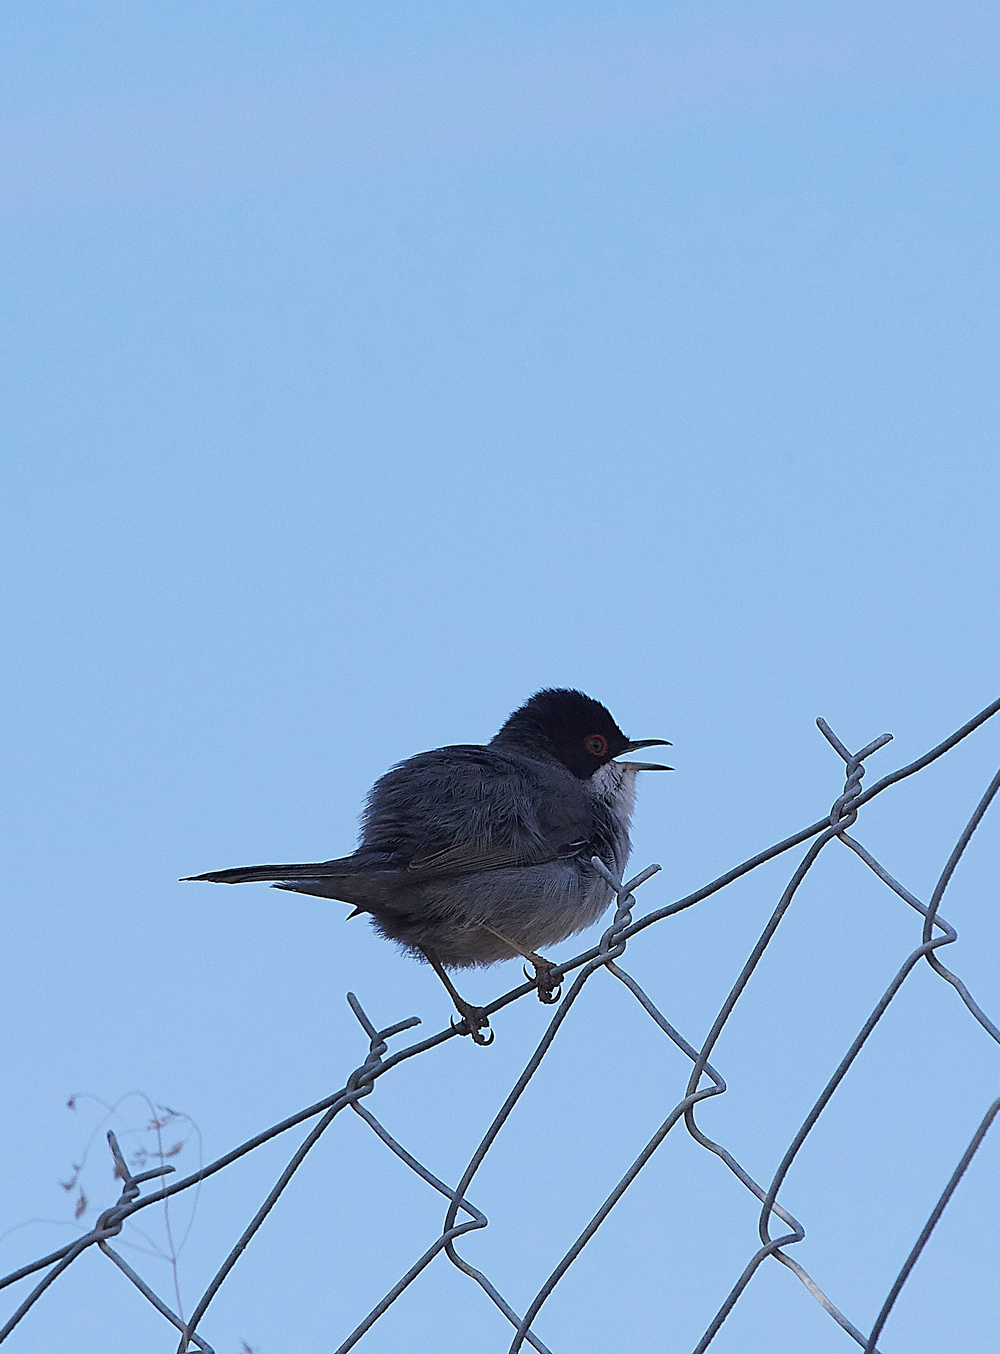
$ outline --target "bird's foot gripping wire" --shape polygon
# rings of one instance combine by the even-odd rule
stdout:
[[[493,1042],[495,1035],[488,1022],[488,1017],[482,1008],[473,1006],[461,999],[453,999],[462,1018],[459,1023],[452,1018],[451,1023],[453,1028],[459,1029],[462,1034],[469,1034],[478,1046],[488,1046]]]
[[[482,1008],[476,1007],[465,1001],[458,992],[451,980],[440,958],[435,951],[423,947],[421,952],[436,972],[449,994],[459,1014],[462,1018],[460,1022],[451,1021],[452,1027],[464,1034],[469,1034],[477,1045],[487,1046],[493,1042],[494,1032],[490,1029],[487,1016]]]
[[[531,973],[524,965],[525,976],[536,983],[539,1001],[545,1004],[555,1004],[560,1000],[562,988],[561,977],[557,976],[555,965],[539,956],[535,956],[530,961],[535,972]]]

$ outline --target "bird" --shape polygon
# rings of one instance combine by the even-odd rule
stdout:
[[[538,998],[546,1004],[560,1000],[556,966],[537,952],[590,927],[605,911],[615,895],[593,860],[621,879],[630,851],[629,833],[638,771],[673,769],[655,763],[617,761],[622,754],[669,743],[662,739],[628,740],[604,705],[578,690],[546,687],[513,712],[488,744],[452,745],[414,755],[394,766],[372,786],[363,814],[360,843],[351,855],[322,862],[241,867],[188,876],[183,880],[231,884],[265,881],[280,889],[353,904],[352,918],[366,913],[377,932],[432,967],[446,987],[460,1017],[459,1030],[481,1045],[493,1042],[485,1011],[460,997],[448,970],[488,965],[518,956],[532,964]]]

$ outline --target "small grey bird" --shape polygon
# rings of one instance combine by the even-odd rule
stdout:
[[[560,995],[551,964],[536,951],[588,928],[605,912],[614,894],[591,861],[596,856],[620,879],[630,851],[629,830],[638,770],[671,770],[657,764],[616,761],[619,755],[666,742],[660,739],[628,740],[605,707],[577,690],[543,689],[512,714],[488,745],[454,745],[419,754],[395,766],[372,786],[363,817],[361,845],[348,857],[315,863],[266,865],[209,872],[189,879],[222,883],[276,881],[273,887],[353,903],[352,917],[367,912],[376,931],[430,963],[448,990],[469,1034],[480,1045],[493,1040],[485,1014],[459,996],[446,970],[491,964],[518,955],[532,963],[540,1001],[555,1002]]]

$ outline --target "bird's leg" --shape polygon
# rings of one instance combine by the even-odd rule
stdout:
[[[553,978],[556,966],[540,955],[524,948],[489,925],[482,924],[485,929],[531,963],[534,969],[534,974],[539,1000],[545,1004],[553,1004],[559,1000],[561,993],[561,979]],[[530,976],[525,968],[525,976]]]
[[[473,1006],[465,1001],[458,992],[443,966],[435,951],[420,947],[422,952],[445,986],[475,1043],[481,1046],[489,1045],[493,1041],[494,1033],[489,1027],[488,1018],[481,1008]]]

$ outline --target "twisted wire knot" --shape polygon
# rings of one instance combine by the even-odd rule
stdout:
[[[413,1016],[382,1030],[376,1030],[354,993],[348,991],[347,1000],[352,1010],[370,1040],[370,1051],[364,1063],[352,1072],[346,1083],[346,1090],[350,1092],[360,1091],[360,1095],[369,1095],[374,1088],[374,1078],[372,1074],[379,1066],[388,1048],[387,1039],[397,1033],[420,1024],[420,1018]]]
[[[857,810],[852,803],[861,795],[861,781],[865,773],[865,768],[855,753],[846,762],[847,773],[844,791],[833,804],[829,817],[830,825],[844,831],[854,823],[857,817]]]
[[[386,1041],[376,1035],[371,1041],[370,1052],[362,1065],[354,1070],[347,1079],[346,1088],[349,1092],[360,1091],[360,1095],[368,1095],[374,1090],[374,1081],[370,1073],[380,1065],[383,1056],[387,1049]]]
[[[107,1139],[115,1164],[115,1175],[123,1181],[122,1193],[116,1203],[102,1213],[96,1221],[94,1231],[102,1233],[104,1237],[119,1235],[129,1207],[139,1195],[141,1185],[148,1181],[175,1172],[175,1166],[164,1165],[133,1176],[120,1149],[116,1135],[112,1130],[108,1130]]]
[[[611,926],[603,933],[598,949],[602,958],[616,959],[623,953],[627,944],[622,935],[632,922],[633,890],[661,869],[660,864],[651,865],[627,883],[617,880],[599,857],[594,856],[591,863],[616,894],[617,907]]]
[[[892,740],[892,735],[887,733],[880,736],[856,753],[851,753],[823,718],[816,719],[816,725],[845,762],[846,778],[844,791],[833,804],[829,816],[830,827],[842,833],[855,822],[857,815],[856,801],[862,793],[861,781],[865,773],[863,762],[866,757]]]
[[[132,1181],[124,1186],[120,1197],[116,1203],[102,1213],[96,1221],[94,1230],[102,1233],[105,1238],[109,1236],[117,1236],[122,1230],[126,1208],[140,1195],[140,1187]]]

